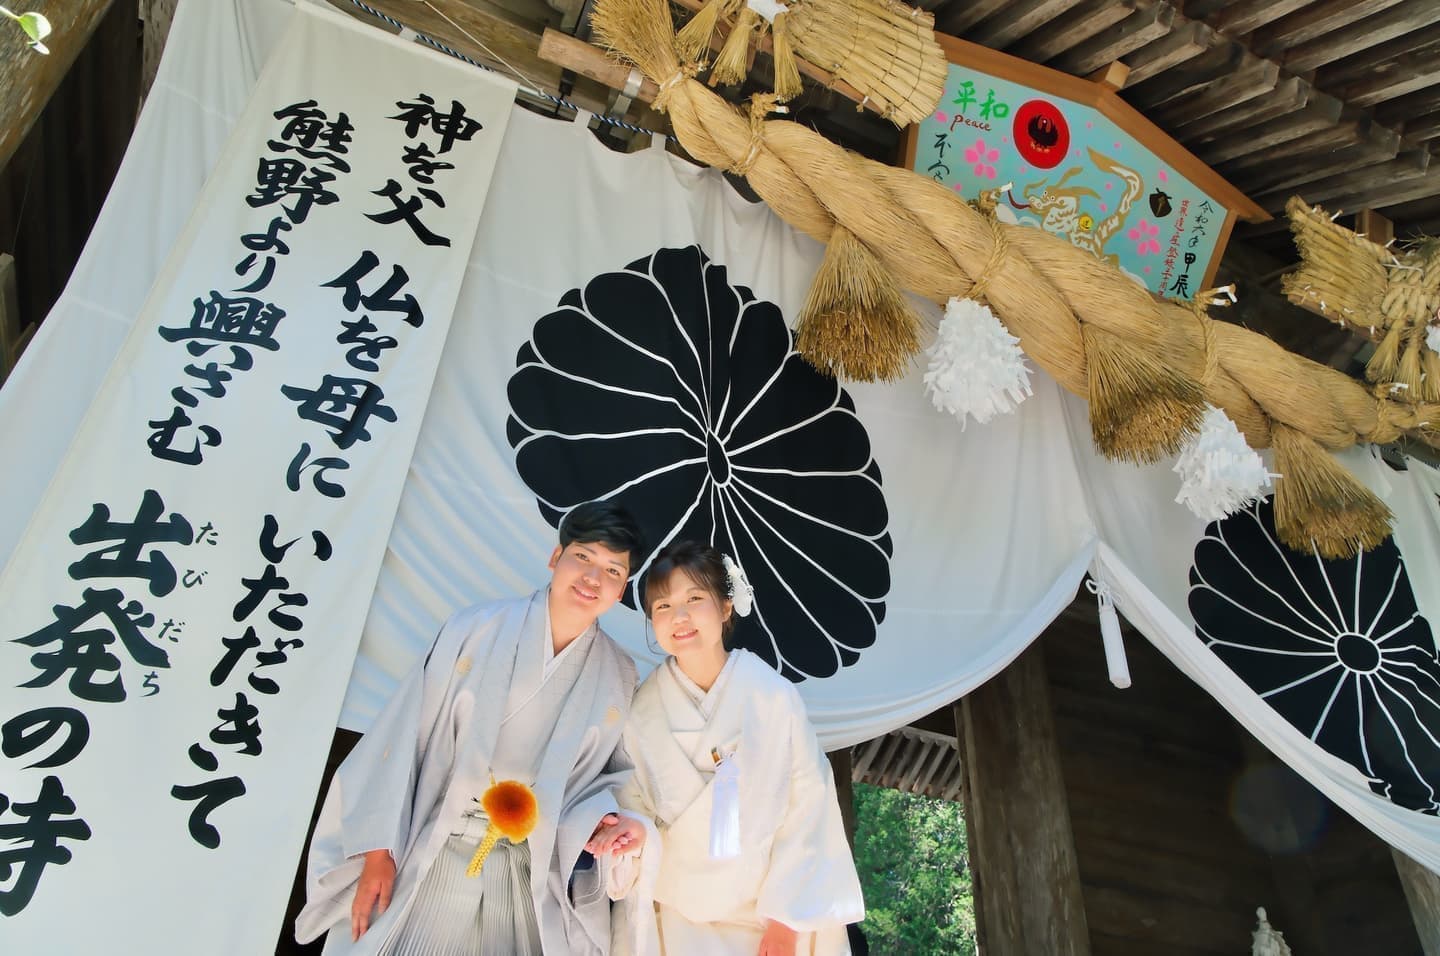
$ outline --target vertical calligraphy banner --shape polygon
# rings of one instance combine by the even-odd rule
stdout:
[[[272,56],[220,161],[0,583],[0,933],[6,952],[264,952],[273,946],[331,735],[513,101],[513,84],[303,3]]]

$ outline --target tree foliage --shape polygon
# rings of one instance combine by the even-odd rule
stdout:
[[[868,912],[862,927],[874,956],[976,956],[973,891],[964,821],[960,804],[857,783],[854,787],[856,819],[855,855]]]

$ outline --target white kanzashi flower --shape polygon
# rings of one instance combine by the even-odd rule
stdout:
[[[1027,367],[1017,338],[1007,331],[989,307],[975,300],[951,297],[935,341],[928,351],[930,362],[923,379],[928,394],[937,409],[955,415],[965,427],[969,415],[982,424],[986,424],[997,414],[1012,412],[1032,391]]]
[[[1207,521],[1219,520],[1244,508],[1260,498],[1270,486],[1272,479],[1279,476],[1268,472],[1260,456],[1250,447],[1231,419],[1221,409],[1208,405],[1199,430],[1183,448],[1172,470],[1183,478],[1175,502],[1184,504],[1198,517]]]
[[[753,607],[754,588],[749,582],[740,566],[728,555],[721,555],[727,575],[731,602],[734,612],[741,617],[748,617]]]

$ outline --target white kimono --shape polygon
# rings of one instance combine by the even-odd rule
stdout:
[[[296,922],[296,938],[305,943],[332,928],[325,952],[358,956],[380,953],[403,921],[431,865],[494,778],[529,782],[538,798],[539,820],[529,839],[530,889],[544,953],[604,956],[610,949],[609,859],[583,872],[574,868],[600,817],[618,808],[612,790],[629,778],[628,762],[616,752],[637,677],[632,659],[596,626],[550,661],[545,651],[550,640],[547,589],[531,596],[473,607],[455,614],[443,627],[427,659],[408,676],[372,727],[337,771],[318,819],[307,868],[307,902]],[[350,943],[349,915],[365,851],[390,849],[398,867],[391,904],[357,943]]]
[[[639,948],[648,956],[755,956],[768,919],[778,920],[800,932],[797,954],[849,954],[845,925],[863,919],[864,909],[858,878],[846,839],[831,771],[795,688],[754,654],[737,649],[707,694],[687,679],[671,658],[655,670],[638,689],[624,734],[624,746],[635,765],[635,775],[620,791],[621,805],[653,818],[663,840],[658,875],[630,897],[627,918],[649,923]],[[710,853],[715,770],[713,752],[738,765],[739,855],[716,860]],[[643,898],[653,893],[654,907]]]

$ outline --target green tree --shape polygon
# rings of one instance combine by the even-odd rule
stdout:
[[[874,956],[976,956],[973,891],[964,821],[960,804],[856,783],[853,791],[857,822],[855,855],[868,913],[862,926]]]

